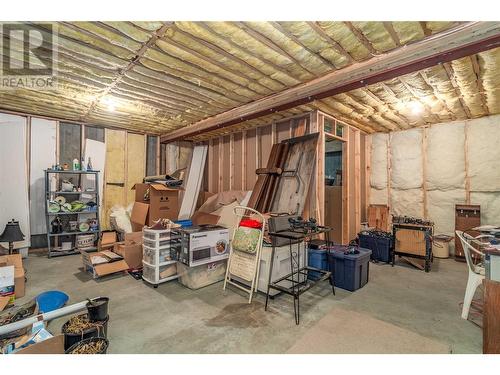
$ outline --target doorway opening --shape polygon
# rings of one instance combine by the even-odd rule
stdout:
[[[343,147],[344,142],[336,138],[325,135],[325,192],[324,209],[325,225],[331,227],[330,238],[332,241],[338,244],[342,243],[343,223],[343,173]]]

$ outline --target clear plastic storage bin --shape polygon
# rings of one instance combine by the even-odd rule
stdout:
[[[143,261],[151,265],[157,265],[156,253],[158,252],[158,264],[171,260],[171,252],[170,247],[163,249],[159,249],[151,248],[143,244]]]

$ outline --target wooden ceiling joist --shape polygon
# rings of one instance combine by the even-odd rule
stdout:
[[[438,64],[447,62],[500,46],[500,27],[498,23],[492,22],[467,22],[418,42],[401,47],[363,62],[353,64],[343,69],[329,73],[323,76],[297,86],[238,107],[162,136],[161,141],[165,143],[202,133],[208,131],[223,128],[244,121],[281,111],[317,100],[418,71]],[[245,26],[246,31],[252,30]]]

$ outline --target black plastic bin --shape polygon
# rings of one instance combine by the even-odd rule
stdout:
[[[69,333],[65,331],[69,321],[64,324],[61,331],[64,335],[64,349],[67,350],[72,346],[77,343],[83,340],[95,337],[107,338],[107,330],[108,326],[109,316],[103,321],[99,322],[94,322],[94,326],[83,331],[79,333]],[[82,314],[87,315],[88,314]]]
[[[360,233],[358,234],[359,242],[359,246],[363,248],[369,249],[372,251],[371,258],[375,261],[390,263],[392,259],[391,253],[392,249],[392,237],[380,236],[373,233],[366,234]]]
[[[359,254],[345,254],[346,250],[353,248],[352,246],[334,246],[329,248],[327,255],[328,258],[329,268],[332,273],[331,277],[335,286],[350,291],[354,291],[363,287],[368,282],[369,276],[369,263],[371,252],[371,250],[358,247],[353,247],[359,251]]]

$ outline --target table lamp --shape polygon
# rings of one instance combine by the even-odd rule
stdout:
[[[14,247],[13,243],[19,241],[24,241],[24,235],[21,230],[19,226],[19,222],[12,219],[13,220],[7,223],[3,232],[0,237],[0,242],[9,242],[9,255],[13,254]]]

